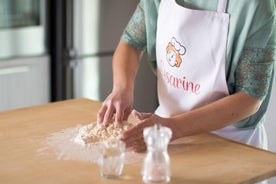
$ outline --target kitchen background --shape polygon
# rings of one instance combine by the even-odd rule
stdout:
[[[136,7],[138,0],[116,0],[116,4],[109,0],[0,0],[0,84],[2,88],[0,92],[0,110],[5,110],[46,103],[52,101],[57,101],[66,99],[84,97],[96,100],[103,100],[110,92],[112,88],[112,70],[111,65],[112,55],[124,28]],[[141,70],[136,81],[137,85],[135,92],[135,108],[146,111],[153,111],[157,103],[155,91],[156,89],[156,83],[154,75],[149,67],[145,56],[142,63]]]
[[[112,55],[122,32],[133,12],[139,0],[117,0],[116,1],[106,0],[0,0],[0,104],[0,111],[42,104],[54,101],[83,97],[102,101],[110,92],[112,88],[112,67],[111,65]],[[134,108],[143,111],[153,111],[157,105],[156,88],[156,82],[155,77],[148,65],[146,55],[143,59],[141,67],[136,81],[135,100]],[[274,90],[268,112],[266,126],[269,139],[269,150],[276,152],[276,135],[274,132],[276,129],[276,116],[273,112],[276,108],[276,88],[274,85]]]

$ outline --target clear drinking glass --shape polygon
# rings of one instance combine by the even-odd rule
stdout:
[[[125,149],[125,143],[122,141],[118,139],[111,139],[113,140],[109,140],[100,142],[99,146],[100,154],[99,160],[100,172],[101,176],[105,178],[116,178],[123,174],[122,173],[124,165]]]

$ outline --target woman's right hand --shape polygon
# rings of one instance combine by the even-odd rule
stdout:
[[[122,123],[123,120],[127,120],[131,112],[133,107],[134,95],[134,86],[136,74],[139,67],[139,63],[142,52],[131,45],[122,41],[120,41],[116,49],[114,54],[112,63],[113,71],[113,89],[111,93],[105,100],[97,115],[97,123],[103,123],[106,125],[108,125],[112,118],[115,117],[115,123]]]
[[[113,89],[112,93],[106,98],[102,105],[102,106],[98,112],[97,117],[97,122],[100,123],[107,125],[110,123],[113,117],[115,118],[115,123],[122,123],[123,120],[127,120],[132,110],[133,106],[133,93],[131,90],[125,89]]]

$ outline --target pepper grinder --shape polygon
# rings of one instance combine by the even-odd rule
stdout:
[[[144,164],[142,169],[142,173],[143,181],[146,183],[166,183],[170,181],[170,159],[167,150],[168,144],[171,138],[172,134],[172,133],[171,129],[162,126],[158,124],[153,125],[155,126],[145,128],[143,131],[144,140],[145,140],[147,147],[147,153],[145,158],[144,159]]]

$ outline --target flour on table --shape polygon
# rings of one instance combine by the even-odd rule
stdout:
[[[95,122],[82,127],[82,128],[79,129],[79,132],[75,139],[75,142],[83,145],[93,143],[110,139],[119,138],[123,133],[125,131],[131,127],[133,125],[132,124],[124,120],[122,124],[118,124],[114,123],[114,119],[110,122],[108,126],[106,126],[103,124],[99,124]]]
[[[122,126],[117,126],[112,123],[107,127],[103,127],[96,124],[98,123],[92,123],[84,125],[78,125],[74,127],[69,127],[65,129],[55,132],[51,134],[44,140],[42,145],[37,151],[37,157],[50,157],[54,156],[59,160],[77,160],[79,161],[97,163],[99,156],[98,143],[99,141],[120,136],[124,131],[132,126],[132,124],[127,122],[123,122]],[[143,162],[144,154],[133,152],[135,151],[127,151],[125,154],[125,164],[131,164]]]

